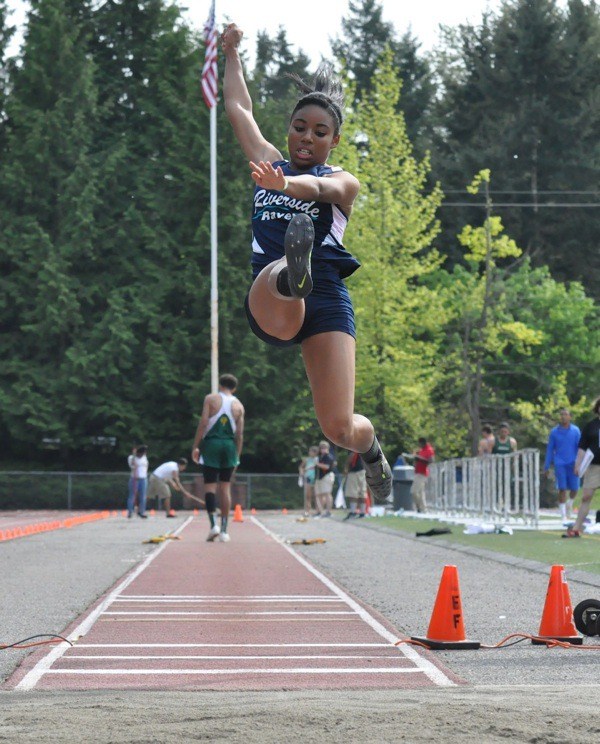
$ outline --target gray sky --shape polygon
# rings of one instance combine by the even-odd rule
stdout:
[[[303,0],[297,3],[286,0],[216,0],[217,22],[220,28],[229,19],[236,22],[244,31],[246,39],[246,50],[253,55],[257,31],[265,30],[272,36],[281,24],[285,27],[288,39],[294,46],[294,51],[301,49],[311,57],[313,63],[317,64],[322,56],[330,56],[329,40],[341,34],[341,18],[348,13],[348,0]],[[400,0],[382,0],[383,20],[391,22],[400,35],[410,26],[414,34],[422,43],[423,50],[431,49],[436,43],[439,24],[455,26],[468,20],[476,23],[486,9],[496,9],[500,4],[500,0],[422,0],[406,4]],[[181,0],[176,4],[188,8],[184,14],[194,28],[201,29],[207,17],[210,4],[209,0]],[[12,20],[16,23],[23,23],[28,3],[23,0],[9,0],[9,7],[15,11]],[[18,47],[18,39],[11,51],[16,52]]]

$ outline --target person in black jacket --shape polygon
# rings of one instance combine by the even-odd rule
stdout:
[[[568,538],[575,538],[580,537],[584,522],[590,507],[590,503],[595,491],[600,488],[600,396],[593,403],[592,409],[596,417],[585,425],[582,430],[578,446],[578,451],[574,469],[574,475],[580,475],[580,468],[587,451],[591,452],[592,458],[583,476],[583,482],[582,501],[574,525],[561,537]]]

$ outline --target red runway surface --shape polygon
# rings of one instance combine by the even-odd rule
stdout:
[[[180,528],[181,540],[167,540],[70,630],[69,640],[79,639],[72,648],[63,642],[48,653],[34,653],[7,683],[10,688],[55,690],[92,689],[248,690],[417,688],[456,684],[459,680],[423,653],[408,645],[394,646],[399,637],[394,628],[348,594],[253,519],[230,525],[231,543],[206,543],[207,525],[205,520],[191,519]]]

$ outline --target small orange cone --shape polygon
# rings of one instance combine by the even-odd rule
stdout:
[[[252,515],[256,515],[256,510],[253,506],[251,509],[251,513]]]
[[[155,513],[155,509],[151,509],[150,511],[150,515],[153,516],[155,516],[156,512]]]
[[[531,641],[536,645],[546,644],[543,639],[564,641],[576,645],[582,644],[583,638],[578,635],[573,620],[573,613],[568,585],[565,577],[564,566],[560,565],[552,565],[543,613],[538,635],[541,639]]]
[[[288,512],[287,508],[283,507],[282,510],[282,514],[286,515]]]
[[[365,514],[370,514],[371,508],[371,497],[369,492],[367,489],[365,496]]]
[[[199,510],[196,508],[194,508],[193,511],[193,516],[198,516],[199,514]]]
[[[236,504],[234,510],[234,514],[233,521],[236,522],[244,522],[241,505],[240,504]]]
[[[176,513],[174,509],[170,509],[168,513],[168,515],[172,517],[176,516]]]
[[[427,645],[430,650],[450,650],[479,649],[481,644],[477,641],[466,640],[457,567],[452,565],[448,565],[444,568],[428,630],[427,637],[412,637],[412,639]]]

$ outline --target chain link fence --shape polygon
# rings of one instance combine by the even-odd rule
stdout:
[[[0,473],[0,509],[40,509],[97,510],[126,508],[129,474],[121,472],[43,472],[5,471]],[[243,509],[253,508],[260,509],[301,509],[303,505],[303,491],[298,485],[298,476],[293,474],[272,474],[236,473],[232,482],[232,505],[239,503]],[[180,478],[184,487],[199,498],[203,497],[203,480],[201,475],[183,473]],[[176,509],[193,509],[198,504],[173,490],[172,506]]]

